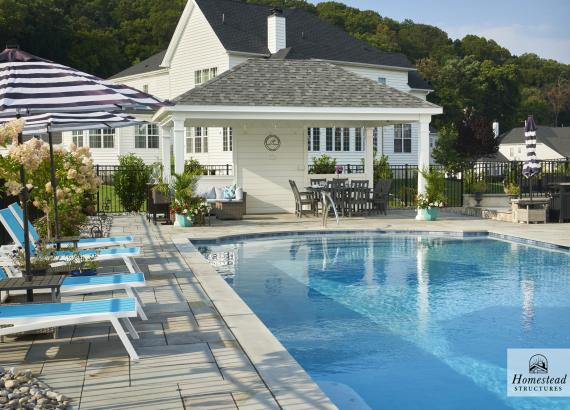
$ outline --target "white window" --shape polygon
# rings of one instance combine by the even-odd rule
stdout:
[[[135,148],[140,149],[155,149],[159,148],[159,132],[157,124],[142,124],[135,127]]]
[[[114,148],[114,144],[115,130],[110,128],[106,128],[104,129],[95,129],[89,131],[89,148]]]
[[[230,126],[230,128],[223,128],[223,151],[228,152],[234,151],[233,150],[233,130]]]
[[[348,128],[343,128],[343,151],[350,151],[350,129]]]
[[[142,88],[142,91],[146,93],[148,93],[149,89],[149,88],[148,84],[144,84]]]
[[[326,128],[326,151],[333,151],[333,129],[331,128]]]
[[[72,131],[72,143],[78,147],[83,147],[84,145],[84,134],[83,130],[78,130],[80,131]]]
[[[311,151],[320,151],[320,128],[308,128],[308,150]]]
[[[519,154],[523,153],[522,152],[522,147],[518,147],[517,152]]]
[[[509,152],[511,158],[512,157],[514,156],[514,148],[510,147],[512,148],[509,148]]]
[[[208,153],[208,128],[202,127],[196,127],[194,128],[186,128],[186,153]]]
[[[195,73],[195,85],[198,85],[204,83],[217,76],[218,71],[218,67],[210,67],[212,68],[208,68],[200,70],[196,70]]]
[[[361,151],[363,150],[362,135],[362,128],[356,128],[355,131],[355,151]]]
[[[381,84],[386,85],[386,78],[384,77],[378,77],[378,83]]]
[[[342,128],[336,128],[335,131],[334,150],[335,151],[342,151]]]
[[[378,150],[378,129],[376,126],[373,130],[373,150],[374,148],[377,152]]]
[[[411,153],[411,124],[399,124],[394,126],[394,153]]]

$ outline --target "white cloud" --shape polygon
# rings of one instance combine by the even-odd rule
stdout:
[[[445,29],[451,38],[461,38],[468,34],[475,34],[486,38],[495,40],[500,45],[510,50],[513,54],[518,55],[525,53],[534,53],[545,58],[550,58],[565,63],[570,64],[570,38],[559,37],[552,35],[551,29],[546,25],[526,26],[515,24],[517,25],[497,26],[490,26],[480,25],[446,27]]]

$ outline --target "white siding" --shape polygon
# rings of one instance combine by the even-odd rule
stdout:
[[[229,54],[229,69],[230,69],[246,61],[252,57],[247,57],[240,55],[233,54]]]
[[[247,192],[247,213],[269,213],[294,212],[294,198],[288,180],[294,179],[301,190],[304,185],[306,168],[305,161],[306,130],[303,126],[290,123],[264,124],[260,122],[248,121],[245,128],[234,129],[234,135],[239,144],[237,151],[237,181]],[[268,134],[277,134],[281,140],[281,148],[275,152],[267,151],[263,143]]]
[[[170,69],[170,81],[171,99],[195,87],[194,80],[194,70],[218,67],[218,74],[220,74],[228,69],[228,56],[224,48],[199,8],[194,6],[189,19],[173,57]]]
[[[144,92],[145,85],[148,89],[147,92],[159,98],[164,99],[172,98],[169,87],[169,74],[165,71],[161,71],[153,74],[148,74],[126,78],[113,80],[114,82],[124,84]]]
[[[337,64],[347,70],[358,75],[377,81],[380,77],[386,79],[386,85],[408,93],[411,89],[408,85],[408,72],[406,71],[391,70],[378,68],[362,67],[350,65],[345,65]]]
[[[198,160],[203,165],[219,165],[232,164],[233,159],[232,156],[233,155],[232,151],[223,151],[223,128],[215,127],[217,128],[209,127],[208,130],[208,153],[186,153],[186,160],[194,159]],[[186,139],[185,142],[185,152],[187,152],[186,147]]]
[[[519,144],[500,144],[499,148],[499,152],[510,160],[525,161],[526,159],[526,147],[524,143]],[[536,155],[539,160],[562,159],[565,157],[559,153],[543,143],[537,143],[536,150]]]

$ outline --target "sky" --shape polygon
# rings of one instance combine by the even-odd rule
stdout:
[[[400,21],[408,18],[416,22],[434,25],[446,31],[452,39],[461,38],[467,34],[474,34],[492,39],[516,55],[531,52],[545,58],[549,58],[570,64],[570,0],[543,0],[539,1],[521,0],[479,0],[475,1],[453,0],[336,0],[357,8],[374,10],[385,16]]]

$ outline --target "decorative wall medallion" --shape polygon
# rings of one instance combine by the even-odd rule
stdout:
[[[277,135],[271,134],[265,138],[264,142],[265,148],[269,151],[273,152],[278,151],[281,145],[281,141],[280,139]]]

